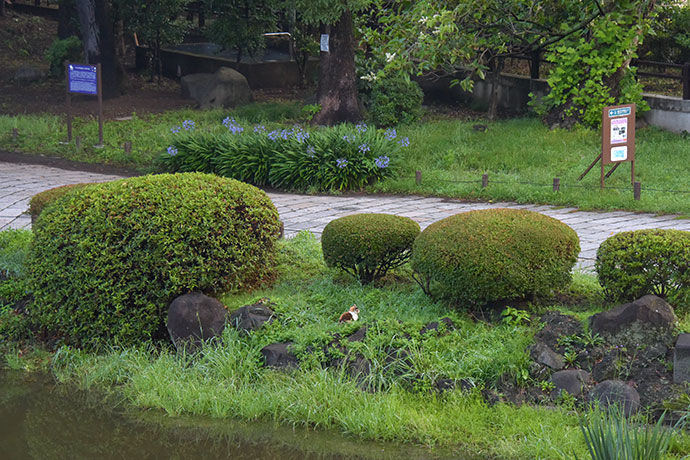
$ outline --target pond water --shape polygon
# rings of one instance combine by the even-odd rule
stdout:
[[[78,390],[66,385],[55,386],[50,376],[0,370],[0,460],[111,459],[231,459],[314,460],[379,459],[384,460],[461,459],[480,458],[461,455],[457,452],[432,450],[416,447],[352,440],[335,433],[291,428],[270,423],[241,422],[204,418],[168,417],[156,411],[127,410],[115,397],[105,401],[103,396]]]

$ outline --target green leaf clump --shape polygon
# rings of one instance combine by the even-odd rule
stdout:
[[[599,247],[595,265],[599,280],[607,300],[613,302],[633,301],[647,294],[654,294],[665,298],[675,307],[682,307],[690,303],[690,232],[676,230],[650,229],[622,232],[617,234],[604,241]]]
[[[555,219],[532,211],[508,209],[487,209],[458,214],[432,224],[423,231],[414,243],[411,261],[416,280],[427,295],[441,298],[455,304],[479,307],[490,302],[502,300],[521,300],[529,297],[547,295],[554,290],[567,286],[571,278],[571,270],[575,263],[580,249],[578,235],[570,227]]]
[[[45,209],[36,223],[28,264],[29,286],[36,300],[30,314],[49,336],[60,342],[81,346],[96,346],[104,342],[129,345],[165,337],[164,317],[169,304],[175,297],[192,290],[211,294],[219,292],[250,289],[273,278],[275,269],[275,245],[281,226],[277,211],[265,193],[252,186],[228,179],[199,173],[146,176],[116,181],[73,190]]]
[[[348,216],[333,220],[324,229],[322,236],[322,246],[325,263],[331,267],[336,267],[354,275],[365,285],[383,277],[390,269],[404,264],[409,258],[413,242],[420,232],[419,224],[407,217],[384,214],[367,213]]]

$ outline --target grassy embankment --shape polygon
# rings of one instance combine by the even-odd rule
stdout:
[[[487,123],[487,131],[472,129],[476,122],[430,117],[419,125],[398,128],[398,136],[409,136],[412,145],[401,152],[399,176],[370,187],[369,192],[435,195],[471,199],[543,203],[592,209],[621,209],[690,215],[690,191],[686,179],[690,174],[690,144],[687,137],[649,128],[637,131],[636,179],[642,183],[642,200],[634,201],[630,182],[629,163],[621,166],[606,182],[607,187],[603,192],[599,188],[598,166],[582,182],[576,179],[600,151],[600,137],[597,132],[585,129],[571,131],[549,130],[536,119],[524,118]],[[58,143],[66,137],[64,122],[55,116],[0,117],[0,149],[60,156],[75,160],[118,165],[146,171],[156,171],[158,158],[172,141],[171,127],[180,125],[184,119],[194,120],[198,129],[225,130],[220,121],[228,115],[234,116],[249,129],[256,123],[279,124],[308,123],[299,103],[254,104],[229,111],[216,110],[212,111],[185,110],[135,118],[127,121],[108,121],[105,125],[105,149],[91,148],[97,138],[97,124],[92,120],[76,120],[74,131],[86,139],[78,151],[75,146]],[[551,191],[554,177],[561,178],[561,191]],[[484,172],[489,175],[489,187],[481,189],[481,176]],[[124,154],[122,144],[131,141],[134,149],[131,154]],[[422,170],[422,186],[415,185],[415,170]],[[12,128],[19,129],[18,139],[12,139]]]
[[[228,329],[218,343],[208,345],[198,355],[182,356],[169,349],[112,349],[96,354],[63,347],[51,356],[49,368],[61,383],[116,393],[134,407],[158,410],[170,415],[187,414],[248,420],[272,420],[297,426],[334,430],[351,437],[438,446],[500,458],[571,458],[574,451],[583,459],[586,454],[576,412],[567,400],[554,407],[516,406],[500,403],[490,407],[481,396],[481,388],[492,388],[501,377],[522,385],[535,384],[525,377],[528,363],[527,348],[538,323],[519,325],[476,321],[470,316],[428,299],[412,281],[405,267],[392,274],[378,286],[365,287],[341,273],[324,266],[319,243],[310,233],[280,243],[280,279],[274,287],[249,294],[227,295],[222,299],[230,310],[267,296],[274,302],[278,320],[248,335]],[[331,342],[335,332],[344,337],[364,325],[368,326],[366,341],[347,345],[351,353],[359,353],[371,361],[371,374],[363,379],[352,376],[344,368],[323,369],[321,363],[330,355],[321,348]],[[301,361],[300,370],[280,371],[263,368],[259,350],[268,343],[291,340]],[[568,295],[581,300],[576,307],[557,307],[582,318],[601,308],[600,294],[591,276],[576,274]],[[468,391],[456,390],[439,393],[432,388],[437,378],[466,379],[476,387]],[[419,334],[424,323],[451,316],[458,329],[436,334]],[[362,308],[362,319],[355,324],[337,324],[338,315],[354,302]],[[407,349],[409,362],[391,362],[386,359],[390,347]],[[5,357],[12,368],[27,367],[28,361],[10,350]],[[675,455],[690,449],[690,436],[680,436],[673,443]],[[536,314],[554,305],[533,306]]]

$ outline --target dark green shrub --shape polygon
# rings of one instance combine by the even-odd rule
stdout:
[[[65,39],[58,39],[53,42],[45,52],[45,57],[50,65],[50,73],[54,76],[63,76],[65,73],[65,61],[72,62],[79,62],[83,54],[83,49],[82,44],[79,38],[74,35]]]
[[[376,79],[372,85],[369,106],[369,115],[374,124],[385,127],[411,123],[419,119],[421,115],[421,107],[423,99],[423,93],[418,84],[405,76],[393,76]]]
[[[340,268],[357,277],[363,284],[367,284],[384,276],[389,269],[399,266],[406,262],[409,258],[413,242],[420,232],[420,226],[410,218],[385,214],[357,214],[333,220],[325,228],[322,235],[322,248],[325,261],[328,266]]]
[[[29,259],[29,282],[36,301],[33,316],[47,331],[70,344],[95,346],[103,340],[124,345],[165,336],[163,320],[170,302],[177,296],[190,290],[209,293],[249,289],[272,278],[274,271],[274,245],[280,231],[278,213],[264,192],[238,181],[198,173],[138,177],[83,188],[61,197],[44,210],[34,229],[34,241]]]
[[[75,189],[82,188],[92,184],[88,183],[82,183],[80,184],[72,184],[61,186],[46,190],[35,195],[31,199],[29,205],[29,213],[32,218],[33,223],[41,213],[44,207],[56,199]]]
[[[690,232],[671,230],[654,229],[623,232],[617,234],[604,241],[599,247],[595,266],[598,274],[599,282],[603,288],[607,300],[614,302],[633,301],[647,294],[654,294],[665,298],[676,307],[685,306],[690,302]]]
[[[411,262],[417,280],[427,294],[442,298],[454,303],[480,306],[489,302],[500,300],[524,299],[530,296],[546,295],[555,289],[567,286],[580,249],[578,237],[574,230],[556,219],[531,211],[507,209],[489,209],[457,214],[432,224],[420,234],[414,244]]]
[[[32,237],[32,232],[28,230],[11,229],[9,230],[0,231],[0,280],[9,277],[23,277],[25,269],[25,260],[27,256]]]

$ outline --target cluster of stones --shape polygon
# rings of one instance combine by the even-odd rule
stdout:
[[[647,295],[636,301],[589,317],[589,342],[586,338],[582,325],[576,318],[556,312],[548,312],[540,319],[545,326],[535,335],[535,342],[530,351],[533,362],[530,372],[538,379],[548,378],[554,388],[550,397],[556,398],[564,391],[580,399],[606,407],[612,404],[620,405],[628,415],[637,412],[641,406],[655,408],[683,391],[682,383],[690,381],[690,334],[676,334],[676,318],[671,306],[661,298],[651,295]],[[568,369],[564,355],[566,350],[571,354]]]

